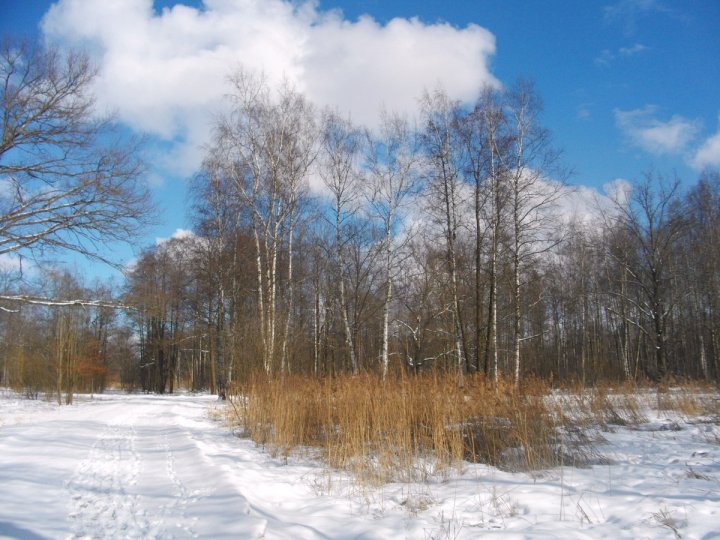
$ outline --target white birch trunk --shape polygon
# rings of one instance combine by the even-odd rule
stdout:
[[[700,360],[701,368],[703,373],[703,377],[707,380],[709,379],[709,376],[707,360],[703,335],[701,332],[699,337],[700,341]]]
[[[393,213],[390,212],[386,226],[386,265],[385,272],[386,282],[384,303],[383,310],[383,322],[382,345],[381,355],[382,373],[382,379],[385,380],[389,371],[389,322],[390,306],[392,298],[392,264],[393,256],[391,231],[393,220]]]
[[[290,372],[290,368],[288,356],[288,345],[292,315],[294,298],[293,265],[294,214],[291,210],[289,218],[288,245],[288,302],[282,346],[282,351],[281,372],[283,375]]]
[[[258,308],[262,349],[263,359],[263,366],[266,374],[270,375],[270,364],[267,355],[268,346],[267,339],[265,308],[264,287],[262,259],[261,243],[257,229],[255,227],[254,232],[254,238],[256,250],[257,289]]]
[[[345,289],[344,257],[342,252],[341,237],[341,221],[340,196],[336,197],[336,221],[335,219],[336,236],[335,240],[336,244],[336,256],[338,264],[339,288],[341,314],[343,321],[343,326],[345,334],[345,342],[348,349],[351,370],[354,375],[358,373],[359,369],[356,357],[353,337],[349,319],[349,312]]]

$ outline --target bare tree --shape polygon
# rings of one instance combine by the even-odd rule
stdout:
[[[342,119],[335,113],[327,113],[324,120],[321,157],[319,173],[332,198],[331,218],[334,229],[334,248],[338,293],[338,302],[352,373],[356,374],[359,368],[349,309],[346,287],[347,282],[345,252],[348,239],[348,222],[356,218],[359,211],[359,187],[360,175],[358,162],[362,149],[362,132],[348,121]]]
[[[505,112],[509,128],[510,144],[504,158],[503,168],[508,176],[512,235],[510,246],[512,273],[513,325],[513,358],[515,384],[519,383],[521,372],[520,343],[535,336],[522,336],[522,326],[521,277],[523,266],[539,254],[547,251],[559,242],[560,238],[554,225],[550,210],[559,197],[561,184],[555,179],[547,178],[550,173],[557,170],[558,154],[550,145],[549,134],[540,123],[541,104],[532,84],[521,81],[507,96]]]
[[[471,112],[462,121],[462,143],[465,149],[466,171],[474,190],[475,244],[474,256],[475,264],[475,330],[476,368],[480,368],[480,351],[484,344],[483,372],[487,375],[493,372],[496,380],[499,376],[498,339],[498,309],[497,305],[501,239],[506,227],[505,213],[508,202],[508,192],[504,160],[509,142],[503,107],[502,94],[491,88],[485,88]],[[487,263],[488,285],[487,317],[485,323],[485,335],[483,340],[482,302],[484,289],[482,284],[483,268],[483,246],[485,235],[489,236],[489,250]]]
[[[195,237],[184,238],[174,238],[160,245],[144,251],[132,271],[128,273],[126,299],[136,306],[133,317],[141,344],[140,362],[144,389],[161,393],[174,391],[180,364],[181,345],[194,339],[193,318],[195,313],[187,307],[193,295],[193,286],[198,266],[196,257],[201,241]],[[211,388],[215,382],[211,379]]]
[[[131,241],[148,221],[151,209],[149,194],[142,180],[144,168],[139,156],[139,146],[120,135],[111,121],[97,116],[90,91],[96,72],[86,56],[72,52],[65,54],[6,40],[0,46],[0,178],[3,184],[0,196],[0,254],[14,253],[39,257],[50,251],[68,250],[108,262],[100,247],[110,241]]]
[[[424,128],[421,138],[428,163],[428,188],[434,204],[439,203],[442,209],[442,227],[445,240],[447,268],[449,274],[454,324],[454,341],[457,364],[460,373],[470,371],[470,362],[465,334],[465,327],[459,286],[457,245],[461,225],[463,192],[462,176],[463,158],[463,147],[459,142],[459,126],[461,121],[460,104],[450,100],[445,92],[437,91],[431,95],[426,93],[423,99]]]
[[[382,326],[382,342],[380,356],[380,361],[383,380],[387,375],[389,368],[389,333],[390,313],[393,296],[393,275],[396,270],[396,254],[400,213],[407,205],[418,187],[418,178],[416,169],[418,154],[417,141],[406,120],[396,115],[384,115],[379,136],[368,135],[367,165],[370,176],[371,190],[370,205],[374,216],[380,221],[383,235],[382,241],[384,284]]]
[[[210,388],[212,393],[224,391],[225,374],[225,344],[223,339],[226,323],[226,307],[228,296],[232,299],[232,304],[237,305],[238,250],[230,249],[230,258],[227,249],[238,246],[233,240],[239,235],[240,213],[239,202],[234,198],[228,196],[232,189],[232,183],[224,174],[221,166],[215,161],[216,157],[211,151],[206,158],[199,174],[195,176],[192,183],[193,209],[198,230],[205,240],[201,246],[204,253],[200,260],[201,281],[207,290],[207,305],[203,312],[207,314],[207,333],[212,343],[209,356],[210,370]],[[234,331],[232,321],[230,321],[231,331]],[[231,318],[235,315],[231,309]]]
[[[673,279],[671,261],[678,242],[686,231],[688,223],[678,210],[680,181],[675,179],[668,183],[662,178],[657,178],[651,173],[646,173],[643,181],[634,185],[629,199],[622,197],[615,200],[614,226],[616,231],[623,236],[624,241],[615,243],[610,255],[620,266],[627,278],[628,290],[621,289],[618,293],[637,310],[639,318],[632,322],[650,338],[654,351],[652,364],[645,367],[647,374],[654,378],[666,376],[668,369],[666,349],[668,319],[673,307],[672,283]]]
[[[214,143],[209,152],[213,166],[228,179],[232,190],[229,195],[235,198],[249,217],[256,251],[257,297],[264,365],[266,373],[276,369],[276,356],[280,355],[280,371],[288,371],[288,343],[293,311],[294,293],[293,269],[295,236],[307,184],[309,171],[316,155],[317,132],[313,108],[302,95],[286,85],[282,86],[274,96],[262,78],[240,71],[231,78],[233,93],[230,98],[232,108],[229,114],[219,120]],[[286,287],[280,291],[280,275],[278,266],[284,256],[286,263]],[[281,320],[283,306],[285,310],[285,319]],[[282,298],[285,306],[279,305]]]
[[[720,380],[720,172],[710,170],[702,171],[698,184],[686,196],[686,207],[690,222],[689,241],[685,247],[688,252],[688,271],[685,277],[692,292],[692,300],[691,304],[695,317],[700,323],[697,328],[692,328],[691,332],[699,334],[699,357],[703,376],[708,379],[710,368],[707,356],[711,357],[716,380]]]

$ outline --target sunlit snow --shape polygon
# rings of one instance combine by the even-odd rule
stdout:
[[[606,440],[596,448],[602,459],[589,468],[564,467],[540,472],[505,472],[488,466],[467,464],[461,473],[419,484],[396,483],[377,488],[358,486],[340,472],[333,472],[309,458],[274,458],[250,441],[236,437],[210,413],[222,406],[212,395],[159,396],[114,394],[80,397],[75,405],[60,407],[49,402],[25,400],[5,391],[0,401],[0,537],[28,539],[54,538],[266,538],[270,539],[429,538],[469,539],[489,535],[507,538],[720,538],[720,426],[714,421],[684,420],[670,413],[647,410],[650,421],[634,429],[622,427],[602,434]]]

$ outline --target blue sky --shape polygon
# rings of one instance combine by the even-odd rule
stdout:
[[[518,77],[533,79],[545,105],[544,124],[552,131],[554,143],[564,151],[564,163],[575,172],[569,182],[596,189],[617,178],[636,180],[646,169],[669,175],[675,172],[688,184],[694,182],[703,167],[720,167],[720,4],[715,0],[564,0],[354,1],[323,0],[311,5],[271,0],[152,1],[148,0],[74,0],[50,1],[0,0],[0,32],[19,34],[37,33],[59,45],[88,47],[100,65],[99,103],[114,111],[133,130],[149,133],[153,142],[150,151],[153,190],[163,209],[163,224],[147,234],[145,245],[189,226],[185,202],[186,182],[202,155],[199,148],[208,137],[211,113],[219,111],[224,77],[238,63],[291,79],[315,101],[350,110],[356,120],[370,124],[380,104],[412,114],[415,101],[425,87],[439,83],[458,99],[469,100],[480,83],[511,84]]]

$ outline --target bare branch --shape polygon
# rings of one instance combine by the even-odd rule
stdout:
[[[109,308],[127,311],[138,311],[136,307],[125,304],[119,302],[95,300],[75,299],[66,301],[28,295],[0,295],[0,300],[4,301],[34,305],[41,305],[49,307],[66,307],[71,306],[88,307]],[[14,313],[18,310],[11,310],[1,307],[0,310]]]
[[[5,40],[0,46],[0,177],[3,187],[0,191],[0,254],[24,252],[37,258],[49,251],[72,251],[112,264],[102,253],[102,246],[110,241],[131,242],[151,220],[152,206],[147,188],[143,180],[144,166],[140,158],[140,142],[129,140],[117,131],[110,118],[97,118],[90,90],[97,73],[85,54],[71,52],[66,54]]]

